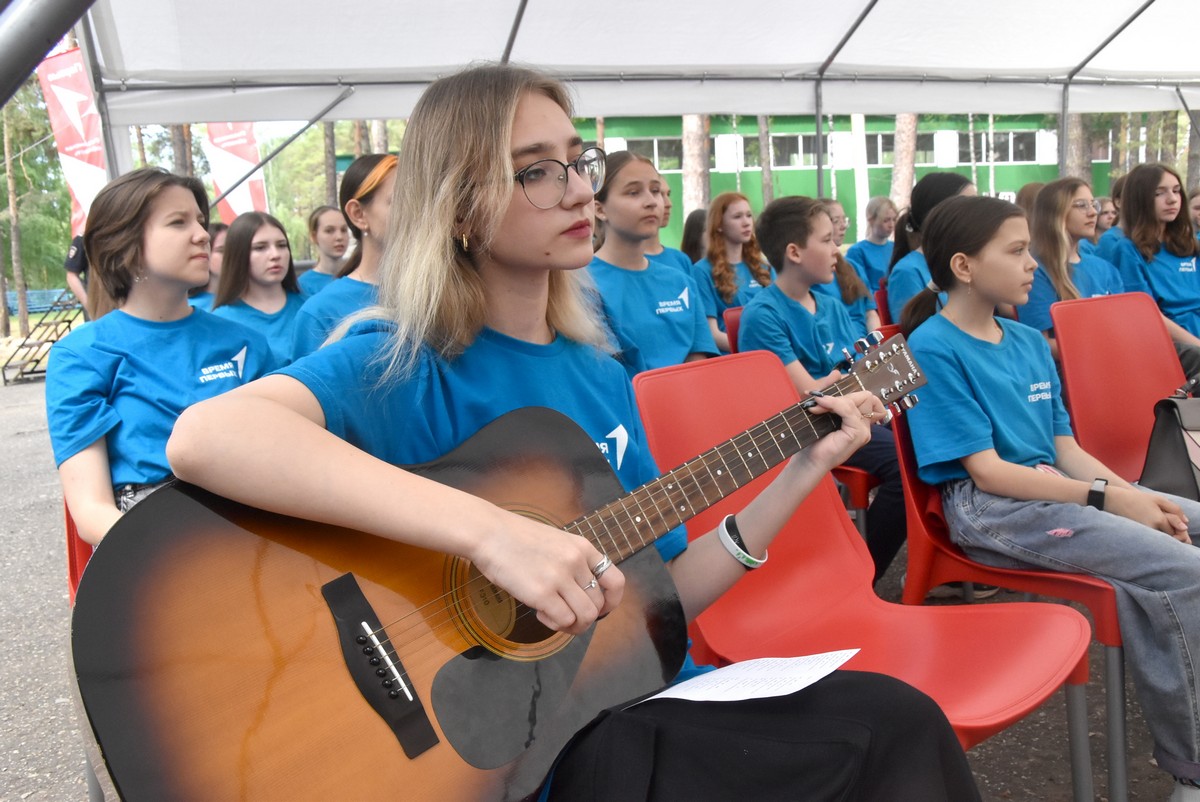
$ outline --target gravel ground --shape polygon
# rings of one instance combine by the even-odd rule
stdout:
[[[66,587],[61,495],[50,453],[43,406],[43,384],[36,382],[0,387],[0,536],[4,543],[0,581],[0,637],[7,645],[0,673],[0,802],[23,800],[87,800],[83,772],[83,751],[67,676],[69,613]],[[1059,693],[1029,717],[970,751],[969,758],[986,800],[1027,800],[1031,802],[1058,802],[1071,799],[1063,693]],[[1166,800],[1172,782],[1152,765],[1150,740],[1130,688],[1129,767],[1132,800]],[[1092,678],[1088,693],[1092,753],[1097,798],[1107,799],[1101,652],[1093,643]],[[881,595],[890,600],[899,600],[903,553],[880,584]],[[986,604],[1016,599],[1012,594],[1000,593]]]

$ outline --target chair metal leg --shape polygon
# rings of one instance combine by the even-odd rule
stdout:
[[[1090,751],[1088,741],[1088,727],[1085,685],[1067,684],[1065,688],[1067,708],[1069,741],[1071,768],[1075,802],[1094,802],[1094,793]]]
[[[1108,785],[1110,801],[1115,802],[1128,802],[1126,710],[1123,646],[1105,646],[1105,676],[1107,727]]]

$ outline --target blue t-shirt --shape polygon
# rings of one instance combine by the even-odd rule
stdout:
[[[680,250],[664,246],[662,251],[656,254],[646,253],[647,258],[653,261],[670,266],[675,267],[690,275],[692,270],[692,263],[689,257]]]
[[[855,336],[846,308],[841,302],[822,294],[812,294],[817,307],[815,314],[788,296],[775,284],[761,291],[744,309],[740,324],[739,351],[766,350],[777,355],[785,365],[798,360],[814,379],[828,375],[844,358],[842,348],[852,349]]]
[[[1115,265],[1117,264],[1116,257],[1116,251],[1119,243],[1127,238],[1124,234],[1123,230],[1118,226],[1114,225],[1102,233],[1097,242],[1095,248],[1096,255]]]
[[[1096,245],[1087,239],[1081,239],[1078,244],[1078,251],[1081,256],[1090,255],[1096,255]]]
[[[293,344],[293,332],[296,316],[307,298],[304,294],[287,292],[285,306],[275,313],[265,313],[239,299],[231,304],[220,306],[213,310],[213,314],[242,324],[262,333],[267,339],[280,364],[290,362]]]
[[[995,344],[970,336],[939,314],[928,319],[909,338],[910,349],[928,382],[920,392],[920,402],[905,415],[913,438],[920,479],[932,485],[969,476],[960,458],[994,448],[1002,459],[1028,467],[1056,462],[1055,437],[1073,434],[1061,396],[1058,373],[1044,337],[1032,328],[1006,319],[996,319],[1004,334],[1000,343]]]
[[[335,280],[336,276],[332,274],[321,273],[314,269],[310,269],[302,273],[298,278],[298,282],[302,293],[307,296],[313,296],[328,286]]]
[[[717,290],[712,273],[712,265],[705,257],[693,265],[693,274],[700,292],[705,317],[715,318],[720,331],[725,331],[723,314],[726,309],[739,306],[744,306],[763,288],[744,262],[739,262],[734,268],[736,287],[735,293],[731,301],[727,303]],[[773,267],[765,265],[773,283],[777,275]]]
[[[618,337],[636,345],[645,369],[681,364],[691,353],[718,354],[701,304],[697,302],[697,288],[692,278],[678,270],[650,260],[645,270],[626,270],[595,257],[588,268],[598,288],[608,320],[613,327],[621,330]]]
[[[931,280],[931,275],[926,259],[921,251],[912,251],[900,259],[892,269],[888,277],[887,290],[887,305],[892,321],[900,321],[904,308],[908,301],[926,287]],[[942,291],[939,295],[940,304],[944,305],[947,299],[946,293]]]
[[[1071,274],[1071,279],[1080,293],[1081,299],[1120,293],[1124,291],[1121,279],[1115,267],[1106,261],[1094,255],[1085,255],[1081,246],[1079,262],[1068,266]],[[1053,327],[1050,311],[1051,305],[1060,300],[1043,266],[1039,264],[1034,276],[1034,280],[1027,303],[1016,308],[1020,322],[1044,332],[1052,331]]]
[[[893,253],[894,243],[890,240],[880,244],[864,239],[851,246],[846,253],[846,258],[853,263],[862,268],[867,280],[869,288],[873,292],[879,289],[882,279],[887,275]]]
[[[344,277],[329,284],[318,294],[308,298],[297,313],[294,325],[291,359],[296,359],[318,349],[337,325],[347,316],[377,303],[378,293],[376,285],[348,277]]]
[[[1200,336],[1200,275],[1197,271],[1197,255],[1177,256],[1161,245],[1151,260],[1146,260],[1131,240],[1125,237],[1117,246],[1117,264],[1126,292],[1144,292],[1152,296],[1165,316],[1194,335]]]
[[[206,311],[211,311],[213,302],[215,297],[214,293],[205,291],[188,298],[188,304],[194,307]]]
[[[823,284],[817,284],[812,287],[813,292],[825,295],[836,300],[843,305],[849,315],[853,330],[856,334],[856,338],[864,336],[867,332],[866,317],[867,312],[877,310],[877,305],[872,291],[847,305],[843,299],[840,285],[836,277],[833,281]],[[862,267],[847,259],[847,261],[865,284],[866,280]]]
[[[105,436],[113,485],[157,483],[171,475],[164,448],[178,415],[187,407],[265,375],[279,365],[262,334],[195,308],[187,317],[166,323],[143,320],[117,309],[81,327],[52,346],[46,378],[47,419],[56,465],[60,465]]]

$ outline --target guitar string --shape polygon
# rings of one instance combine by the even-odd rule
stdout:
[[[472,579],[452,588],[437,598],[431,600],[421,606],[375,631],[374,635],[379,638],[381,644],[385,644],[391,648],[389,655],[397,659],[398,664],[399,653],[393,644],[400,643],[405,648],[406,654],[411,658],[424,647],[416,645],[418,639],[428,638],[431,646],[436,645],[437,636],[443,629],[456,627],[456,623],[461,617],[454,608],[453,601],[454,597],[460,597],[466,593],[478,589],[470,587],[479,584],[492,584],[487,578],[480,574]],[[655,506],[659,519],[663,517],[658,508],[658,496],[665,501],[670,501],[670,488],[679,484],[675,482],[662,486],[661,480],[649,483],[643,488],[648,491],[644,494]],[[405,638],[413,629],[420,627],[424,617],[417,619],[412,618],[423,613],[429,608],[440,604],[442,609],[433,611],[436,616],[439,612],[445,616],[445,621],[435,622],[432,618],[426,623],[425,632],[418,635],[416,639]],[[779,418],[790,430],[792,425],[787,422],[785,414],[800,411],[804,413],[801,418],[813,431],[817,438],[824,436],[816,430],[813,419],[815,416],[796,404],[768,420]],[[852,382],[853,374],[824,390],[827,395],[838,397],[845,395],[848,390],[861,389],[861,383],[855,388]],[[762,428],[762,424],[742,433],[721,445],[727,447],[732,445],[739,439],[750,435],[751,443],[755,450],[760,450],[760,446],[753,440],[756,430]],[[530,615],[536,615],[537,611],[517,601],[522,610],[513,620],[513,627]],[[388,635],[387,631],[389,627],[393,627],[408,619],[413,619],[413,623],[408,627],[393,635]],[[597,511],[578,519],[565,527],[565,531],[570,531],[579,524],[587,522],[597,515]],[[686,468],[690,471],[698,459],[694,459],[665,474],[663,478],[671,476],[678,471]],[[507,602],[512,599],[511,594],[496,586],[495,591],[501,601]],[[588,540],[603,553],[607,551],[597,539],[600,535],[596,535]],[[602,510],[626,500],[637,494],[637,490],[600,509]],[[643,538],[639,536],[641,544],[637,551],[651,544],[657,537],[652,538],[649,543]],[[623,527],[618,531],[623,534],[628,544],[627,529]],[[605,533],[616,546],[616,542],[605,526]],[[735,481],[735,490],[742,486]],[[805,443],[800,446],[801,449],[812,443]],[[833,427],[826,434],[830,433],[837,428]],[[409,671],[405,670],[403,674],[407,676]],[[722,498],[729,493],[733,491],[722,494]],[[671,501],[671,507],[677,506]],[[697,514],[693,508],[692,515]],[[547,627],[547,633],[552,632]],[[843,384],[850,385],[844,388]]]
[[[474,578],[448,591],[438,598],[430,601],[413,611],[397,619],[373,633],[380,641],[381,645],[386,644],[385,651],[391,646],[389,656],[394,657],[399,664],[404,665],[399,659],[399,654],[394,644],[399,642],[405,648],[406,654],[410,659],[418,653],[423,647],[416,644],[419,639],[428,638],[430,646],[436,645],[438,633],[445,628],[452,628],[457,626],[455,622],[462,617],[454,610],[452,605],[445,604],[446,600],[451,599],[464,593],[472,585],[477,583],[492,584],[481,574]],[[441,609],[434,612],[444,614],[446,620],[436,623],[432,620],[428,622],[427,631],[415,638],[405,638],[413,629],[419,626],[422,619],[415,620],[413,624],[395,635],[388,635],[387,631],[388,627],[393,626],[422,612],[428,608],[441,603]],[[818,438],[824,435],[816,431],[813,421],[813,415],[804,410],[797,404],[768,420],[779,418],[791,430],[791,426],[786,419],[786,413],[795,413],[799,411],[803,413],[801,419],[808,424]],[[648,484],[646,488],[649,492],[645,493],[657,507],[656,494],[661,494],[669,497],[669,488],[677,484],[673,482],[664,486],[659,480]],[[739,439],[749,435],[753,446],[756,450],[760,447],[753,440],[756,430],[762,428],[761,424],[728,441],[723,446],[728,447],[732,445]],[[536,615],[537,611],[518,602],[523,610],[513,619],[513,626],[529,615]],[[841,385],[851,383],[843,380],[827,389],[826,394],[838,396],[844,395],[846,391]],[[698,459],[694,459],[662,477],[667,478],[680,470],[686,468],[690,471]],[[570,527],[587,521],[596,516],[594,512],[568,525],[567,531],[571,531]],[[512,598],[509,593],[496,586],[495,592],[506,601]],[[637,491],[611,503],[607,507],[626,500],[637,493]],[[594,539],[589,539],[603,554],[606,550]],[[650,544],[639,536],[643,548]],[[735,490],[742,486],[735,481]],[[404,669],[403,674],[408,677],[409,672]],[[830,433],[837,428],[832,427],[826,434]],[[807,447],[807,443],[801,445],[800,448]],[[782,454],[780,462],[787,456]],[[709,451],[716,452],[720,447]],[[615,541],[609,533],[609,539]],[[552,636],[548,634],[546,640]],[[658,538],[654,537],[650,542]],[[857,389],[851,386],[850,389]],[[547,629],[548,633],[552,631]]]

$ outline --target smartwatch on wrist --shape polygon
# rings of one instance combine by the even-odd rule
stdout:
[[[1099,510],[1104,510],[1106,494],[1106,488],[1108,483],[1107,479],[1097,478],[1093,482],[1088,492],[1086,504]]]

